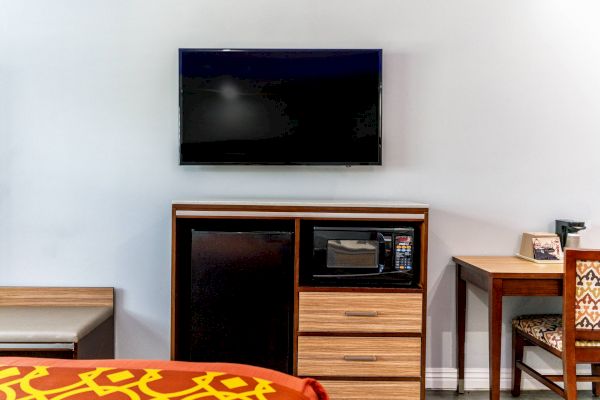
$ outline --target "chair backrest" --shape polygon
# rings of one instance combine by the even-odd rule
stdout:
[[[565,346],[574,345],[575,340],[587,340],[600,341],[600,250],[565,249],[565,271],[563,281],[563,340]]]

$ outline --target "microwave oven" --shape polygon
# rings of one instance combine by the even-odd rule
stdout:
[[[411,227],[347,227],[313,226],[312,251],[310,263],[301,263],[309,270],[303,273],[306,284],[320,286],[416,287],[418,280],[418,265],[416,261],[415,240],[415,229]]]

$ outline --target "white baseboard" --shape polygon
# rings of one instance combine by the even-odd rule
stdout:
[[[426,368],[426,388],[437,390],[456,390],[457,386],[457,368]],[[489,390],[489,373],[487,368],[470,368],[465,370],[465,390]],[[523,372],[522,375],[523,379],[521,388],[524,390],[543,390],[547,388]],[[500,384],[501,390],[509,390],[511,387],[511,369],[502,369],[500,376]],[[540,369],[539,372],[546,374],[562,374],[562,371],[547,369]],[[578,388],[590,391],[591,383],[582,383],[578,385]],[[584,368],[576,372],[583,374],[590,372]]]

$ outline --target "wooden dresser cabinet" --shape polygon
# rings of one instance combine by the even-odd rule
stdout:
[[[177,222],[194,218],[218,218],[232,220],[288,220],[293,223],[292,235],[294,239],[293,262],[293,323],[291,356],[293,373],[299,376],[316,378],[325,386],[332,400],[424,400],[425,343],[428,207],[422,204],[386,203],[220,203],[187,202],[173,204],[174,231],[172,348],[175,358],[181,345],[176,342],[182,333],[177,321],[181,299],[177,292],[178,282],[177,239]],[[302,279],[302,268],[312,261],[308,258],[307,229],[320,223],[368,226],[407,224],[414,228],[416,245],[415,265],[419,270],[418,281],[410,287],[367,287],[311,285]]]
[[[420,399],[424,339],[422,335],[423,325],[423,293],[402,293],[368,289],[345,291],[329,289],[331,291],[300,291],[299,296],[298,359],[298,375],[317,377],[335,400],[364,399],[390,400],[395,399]]]

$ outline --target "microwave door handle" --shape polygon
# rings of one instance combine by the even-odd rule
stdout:
[[[378,265],[380,272],[384,269],[385,269],[385,261],[386,256],[385,251],[385,237],[379,232],[378,231],[377,235],[379,250]]]

